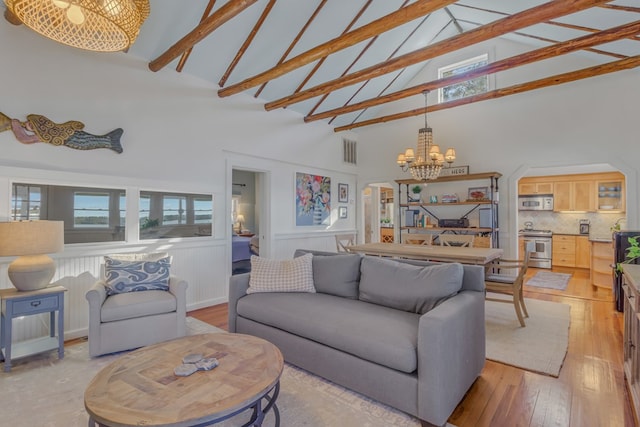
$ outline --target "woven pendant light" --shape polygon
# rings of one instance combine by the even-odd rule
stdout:
[[[138,35],[141,26],[150,12],[149,0],[4,0],[9,11],[20,21],[30,28],[46,37],[67,45],[91,51],[111,52],[125,50],[133,44]]]

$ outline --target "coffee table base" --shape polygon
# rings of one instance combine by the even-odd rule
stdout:
[[[250,403],[249,405],[219,419],[204,423],[190,425],[187,427],[199,427],[210,426],[222,422],[247,410],[253,408],[253,413],[249,421],[240,427],[261,427],[266,414],[271,410],[273,410],[275,421],[274,427],[280,427],[280,416],[276,401],[279,394],[280,385],[278,381],[273,388],[269,390],[255,401]],[[88,423],[88,427],[93,427],[97,426],[102,427],[111,427],[107,424],[102,424],[97,422],[90,417]],[[262,399],[267,400],[267,404],[262,409]],[[272,392],[271,396],[268,394]]]

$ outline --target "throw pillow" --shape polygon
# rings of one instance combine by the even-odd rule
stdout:
[[[105,256],[105,281],[108,295],[130,292],[149,290],[158,290],[169,291],[169,284],[171,257],[167,257],[161,258],[156,261],[132,261],[115,259],[109,256]]]
[[[312,252],[314,256],[312,260],[314,286],[317,292],[353,299],[358,299],[358,288],[360,277],[360,262],[362,257],[357,254],[350,254],[338,253],[318,256],[316,252]],[[305,250],[296,250],[294,257],[297,257],[305,253]]]
[[[405,311],[423,314],[429,311],[445,300],[455,295],[460,291],[464,274],[462,265],[458,263],[451,263],[422,267],[376,257],[364,257],[361,263],[361,277],[359,289],[359,299],[365,301]]]
[[[315,290],[313,281],[312,254],[309,254],[290,260],[276,260],[264,258],[253,255],[251,257],[251,271],[247,293],[270,292],[308,292],[315,293]]]

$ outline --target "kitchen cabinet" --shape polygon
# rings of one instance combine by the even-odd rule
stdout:
[[[568,181],[566,182],[558,182],[554,183],[554,211],[578,211],[591,212],[595,211],[595,181]]]
[[[564,235],[554,235],[552,237],[552,266],[569,267],[575,267],[576,259],[575,250],[576,240],[576,236]]]
[[[439,202],[434,203],[414,202],[410,201],[410,187],[419,184],[424,184],[424,182],[413,179],[395,180],[399,187],[399,194],[404,196],[406,203],[398,202],[398,219],[401,231],[416,232],[427,232],[438,235],[443,233],[466,234],[472,234],[476,235],[479,247],[490,247],[495,248],[499,247],[498,224],[498,180],[502,175],[497,172],[487,172],[474,174],[446,176],[427,181],[430,187],[434,184],[457,181],[489,180],[489,184],[486,188],[487,193],[484,198],[476,200],[469,200],[454,202]],[[438,226],[440,219],[436,213],[435,209],[444,209],[455,206],[468,208],[467,212],[459,220],[468,220],[468,216],[478,209],[479,225],[485,219],[490,226],[478,227],[442,227]],[[408,220],[406,214],[408,210],[416,210],[423,219],[423,226],[407,225]],[[468,191],[468,185],[464,191]],[[442,201],[442,195],[438,198]]]
[[[590,268],[591,260],[591,244],[587,236],[580,236],[556,234],[552,236],[552,266],[579,268]]]
[[[612,274],[612,266],[614,262],[614,250],[612,242],[592,242],[591,269],[591,277],[592,285],[597,287],[612,288],[612,283],[613,279]]]
[[[580,268],[591,269],[591,243],[589,240],[588,236],[576,236],[575,255],[575,267]]]
[[[543,182],[539,183],[531,182],[532,183],[525,182],[521,182],[518,186],[518,195],[533,195],[544,194],[546,195],[553,194],[553,182]]]
[[[623,364],[624,378],[628,388],[635,414],[639,414],[640,408],[640,294],[640,265],[630,265],[623,265],[623,278],[622,287],[624,291],[623,352]]]
[[[620,179],[621,180],[600,180],[595,183],[597,193],[596,202],[596,207],[599,212],[624,212],[626,204],[624,188],[624,180]]]

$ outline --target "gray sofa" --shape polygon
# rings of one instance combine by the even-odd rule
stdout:
[[[419,418],[423,425],[444,425],[451,414],[482,370],[485,362],[484,272],[482,267],[403,260],[399,261],[374,257],[313,252],[313,278],[316,292],[273,292],[247,293],[251,273],[231,277],[229,293],[229,331],[254,335],[269,340],[280,348],[287,362]],[[296,256],[309,251],[297,250]]]

